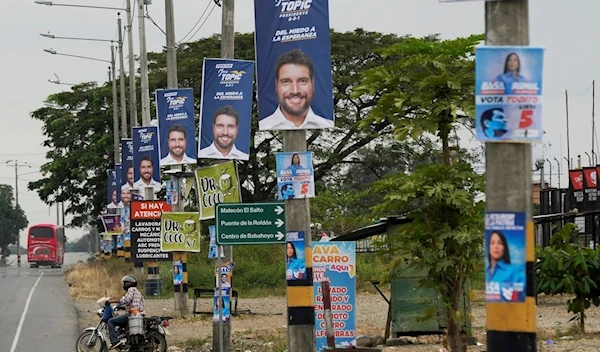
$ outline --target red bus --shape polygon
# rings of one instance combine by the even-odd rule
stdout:
[[[63,228],[53,224],[38,224],[30,227],[28,232],[27,243],[27,251],[28,261],[31,268],[36,268],[40,266],[50,266],[53,268],[59,268],[64,264],[65,238]]]

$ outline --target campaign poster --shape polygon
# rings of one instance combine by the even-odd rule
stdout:
[[[526,232],[526,217],[524,212],[485,212],[485,246],[486,302],[524,302],[526,293],[526,261],[525,254]]]
[[[181,261],[173,261],[173,285],[181,285],[183,281],[183,265]]]
[[[220,247],[220,254],[221,258],[225,258],[223,247],[216,244],[216,238],[215,225],[209,225],[208,229],[209,231],[209,249],[208,258],[211,259],[217,259],[217,253]]]
[[[254,62],[243,60],[217,59],[205,58],[203,66],[202,96],[200,112],[199,143],[198,158],[228,159],[249,160],[250,136],[254,90],[253,84],[254,78]]]
[[[116,169],[107,170],[107,190],[106,205],[107,209],[115,209],[119,207],[120,197],[120,193],[117,188],[118,181],[117,180],[117,174]]]
[[[344,242],[316,242],[312,243],[313,282],[315,323],[317,351],[327,350],[326,324],[322,290],[322,281],[329,281],[330,287],[330,293],[332,324],[335,331],[335,348],[349,348],[356,345],[356,249],[355,242]]]
[[[537,142],[543,139],[542,100],[543,48],[512,46],[495,47],[476,47],[476,137],[480,140],[490,142],[498,141],[511,142]]]
[[[234,161],[228,161],[226,162],[198,169],[195,171],[199,201],[199,206],[200,220],[205,220],[215,218],[215,205],[221,203],[237,203],[241,202],[241,198],[239,186],[237,169]]]
[[[121,174],[120,185],[121,189],[133,189],[134,180],[133,163],[133,139],[121,139]]]
[[[160,141],[160,166],[162,167],[171,165],[196,164],[196,144],[193,88],[183,88],[181,89],[168,89],[156,90],[155,94],[156,102],[156,108]]]
[[[120,234],[124,231],[123,230],[121,222],[121,216],[118,214],[104,214],[106,215],[101,215],[102,222],[104,226],[105,231],[103,231],[109,235],[115,235]]]
[[[109,255],[112,253],[114,245],[113,240],[113,238],[111,234],[104,233],[102,234],[102,238],[103,244],[102,242],[103,249],[102,247],[103,252],[105,255]]]
[[[286,243],[286,281],[305,280],[307,275],[305,253],[305,235],[304,231],[297,231],[293,232],[287,232]]]
[[[281,152],[276,154],[276,165],[278,194],[278,200],[283,200],[305,198],[311,198],[315,196],[314,173],[312,162],[312,152]]]
[[[161,189],[159,160],[158,139],[157,127],[133,127],[133,148],[134,178],[134,188],[138,189],[140,193],[144,194],[144,189],[148,187],[152,187],[156,190]]]
[[[161,250],[165,252],[200,252],[200,227],[199,214],[196,212],[163,212],[161,219]]]
[[[215,268],[215,291],[213,305],[213,321],[218,322],[221,315],[223,321],[229,321],[231,316],[232,272],[235,265],[233,262],[229,262]]]
[[[257,71],[259,130],[321,129],[334,127],[334,116],[328,1],[309,1],[254,0],[255,20],[255,36]]]
[[[178,194],[179,196],[178,188],[178,184],[177,180],[172,179],[168,179],[165,183],[166,183],[166,197],[167,203],[171,205],[175,205],[178,203],[179,199]]]

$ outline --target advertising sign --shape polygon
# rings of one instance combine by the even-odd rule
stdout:
[[[286,280],[289,281],[302,280],[306,279],[306,274],[305,241],[305,235],[304,231],[297,231],[295,232],[288,232],[286,240]]]
[[[184,88],[182,89],[169,89],[157,90],[155,93],[159,135],[160,135],[160,166],[188,164],[196,164],[196,147],[194,105],[193,88]]]
[[[161,189],[160,174],[158,140],[157,127],[133,127],[133,147],[134,179],[135,181],[134,186],[142,195],[146,187],[152,187],[156,190]]]
[[[575,208],[582,209],[584,200],[584,176],[582,170],[569,170],[569,190],[568,197],[569,211]]]
[[[106,215],[101,215],[101,216],[105,231],[104,232],[110,235],[114,235],[123,233],[123,228],[121,222],[121,218],[120,214],[104,214]]]
[[[121,168],[122,168],[120,184],[121,189],[132,189],[135,187],[133,185],[135,181],[134,179],[133,162],[133,139],[121,139]]]
[[[335,333],[335,340],[336,348],[348,348],[356,345],[356,273],[355,242],[312,242],[313,282],[315,309],[315,320],[317,351],[327,350],[326,325],[321,282],[329,280],[330,290],[332,323]]]
[[[486,47],[476,47],[476,137],[481,141],[530,142],[541,141],[544,133],[542,123],[542,83],[543,49],[530,47]]]
[[[178,183],[176,180],[170,179],[166,181],[166,199],[168,204],[173,205],[177,204],[179,200]]]
[[[229,321],[231,315],[232,271],[235,264],[232,262],[228,262],[219,267],[217,265],[215,272],[215,291],[213,305],[213,321],[218,322],[221,315],[222,321]]]
[[[248,160],[249,156],[252,107],[254,92],[253,82],[254,76],[254,62],[242,60],[210,59],[205,58],[203,68],[201,114],[199,132],[200,138],[198,158],[231,159]]]
[[[277,195],[279,200],[295,199],[302,198],[311,198],[315,196],[314,173],[312,162],[312,152],[284,152],[280,153],[276,153],[276,163],[277,175],[278,191]]]
[[[526,276],[525,272],[526,268],[525,251],[526,236],[525,229],[526,221],[525,213],[519,212],[515,213],[509,212],[487,212],[485,216],[485,238],[486,302],[524,302],[526,293]]]
[[[200,220],[211,219],[215,217],[215,205],[221,203],[237,203],[241,201],[241,197],[239,188],[237,168],[234,161],[228,161],[226,162],[198,169],[195,171],[199,201],[199,206]]]
[[[334,126],[329,17],[328,1],[308,1],[254,0],[256,33],[255,35],[257,70],[259,121],[259,130],[281,130],[330,128]]]
[[[171,252],[175,251],[182,252],[200,252],[200,229],[199,214],[196,212],[184,212],[174,213],[170,212],[162,214],[161,223],[161,250],[165,252]]]
[[[119,207],[120,197],[120,193],[118,189],[117,173],[115,169],[107,170],[107,179],[108,177],[107,185],[108,183],[107,192],[106,204],[107,209],[114,209]]]
[[[132,201],[130,218],[131,226],[131,260],[136,262],[145,261],[168,261],[172,260],[172,253],[161,251],[161,213],[171,211],[171,206],[164,201],[160,200],[147,200],[145,201]]]

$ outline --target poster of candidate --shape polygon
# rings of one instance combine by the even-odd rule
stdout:
[[[276,154],[276,162],[278,193],[278,199],[282,200],[304,198],[310,198],[315,196],[314,173],[312,162],[312,152],[281,152]]]
[[[196,149],[194,103],[193,88],[185,88],[183,89],[171,89],[157,90],[155,93],[159,135],[160,139],[160,166],[188,164],[196,164]]]
[[[286,281],[302,280],[306,279],[307,272],[306,271],[305,242],[304,243],[305,235],[304,231],[297,231],[293,232],[287,232],[286,243]]]
[[[133,139],[121,139],[121,176],[120,185],[121,189],[134,189],[134,184],[133,157]]]
[[[259,130],[321,129],[334,127],[334,113],[332,87],[329,15],[328,1],[310,1],[254,0],[256,32],[255,33],[258,93]]]
[[[526,293],[526,277],[525,273],[526,269],[525,248],[526,237],[525,228],[525,213],[501,212],[487,212],[485,216],[485,238],[486,302],[524,302]]]
[[[200,220],[211,219],[215,217],[215,205],[221,203],[236,203],[241,202],[241,195],[239,187],[237,168],[234,161],[228,161],[219,164],[197,169],[195,172],[198,192]]]
[[[196,212],[163,212],[161,218],[161,250],[164,252],[170,252],[174,251],[181,252],[200,252],[200,229],[199,214]]]
[[[134,181],[134,188],[138,189],[140,193],[144,194],[144,189],[148,187],[152,187],[156,190],[161,189],[159,161],[158,138],[157,127],[133,127],[133,145]]]
[[[106,214],[101,216],[102,222],[104,226],[105,233],[109,235],[114,235],[121,234],[123,231],[120,214]]]
[[[183,266],[182,261],[173,261],[173,285],[181,285],[183,282]]]
[[[208,258],[211,259],[217,259],[217,253],[219,249],[220,253],[221,258],[225,258],[223,247],[216,244],[216,238],[215,225],[210,225],[208,226],[209,234],[209,249]]]
[[[542,114],[542,85],[543,49],[530,47],[504,47],[480,47],[476,49],[476,137],[481,141],[530,142],[541,141],[543,137]]]
[[[107,192],[106,204],[107,209],[115,209],[119,207],[120,197],[120,193],[118,189],[117,173],[116,169],[107,170],[107,179],[108,177],[107,185],[108,183]]]
[[[252,112],[254,65],[253,61],[221,59],[210,59],[204,58],[203,73],[201,111],[199,134],[200,138],[198,154],[198,158],[228,159],[249,160],[250,135]]]
[[[213,321],[218,322],[220,315],[223,321],[228,321],[231,315],[232,271],[235,264],[232,262],[228,262],[219,267],[218,265],[215,269],[215,289],[213,305]]]

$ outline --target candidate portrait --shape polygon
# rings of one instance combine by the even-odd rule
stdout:
[[[140,177],[134,184],[134,189],[140,190],[140,192],[147,187],[151,187],[161,189],[161,182],[153,179],[154,168],[151,156],[147,154],[141,157],[139,165],[139,171]]]
[[[249,155],[239,150],[235,145],[240,129],[238,112],[230,105],[226,105],[218,108],[213,115],[212,132],[212,137],[206,138],[210,140],[212,138],[213,142],[207,147],[203,148],[198,151],[198,158],[232,159],[249,160]],[[203,131],[202,134],[210,134],[210,132]]]
[[[182,164],[196,164],[196,159],[191,158],[186,154],[186,150],[188,143],[188,138],[186,129],[181,124],[174,124],[168,130],[166,136],[168,150],[168,154],[160,160],[160,166]]]

